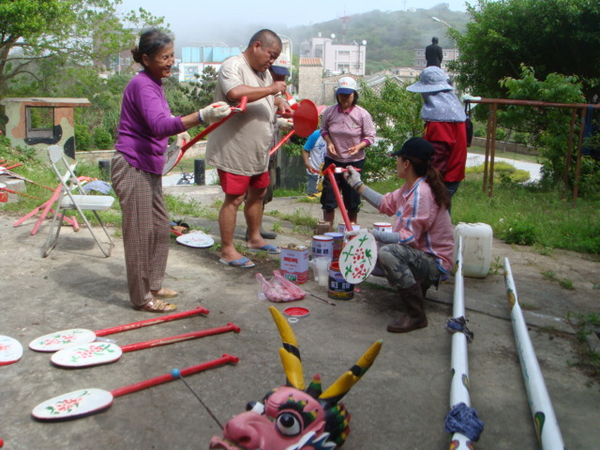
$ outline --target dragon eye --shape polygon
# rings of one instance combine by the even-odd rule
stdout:
[[[276,424],[278,431],[282,434],[286,436],[293,436],[298,435],[301,431],[301,424],[298,418],[293,414],[288,412],[284,412],[277,417]]]

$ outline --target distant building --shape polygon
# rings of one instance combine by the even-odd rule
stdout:
[[[185,82],[194,81],[197,75],[201,75],[205,67],[212,66],[218,71],[223,61],[229,57],[242,53],[239,47],[211,46],[206,46],[198,47],[183,47],[181,61],[179,64],[179,82]]]
[[[298,97],[301,99],[309,99],[318,104],[322,104],[324,96],[323,93],[323,64],[321,58],[312,58],[300,57],[299,62],[298,87]]]
[[[349,74],[357,75],[361,76],[365,74],[366,56],[366,41],[356,42],[349,44],[335,44],[333,38],[324,38],[319,35],[319,37],[311,38],[310,41],[306,41],[301,44],[300,56],[306,58],[321,58],[325,72],[330,75]]]
[[[454,61],[458,59],[459,55],[459,48],[448,48],[450,49],[443,48],[443,58],[441,68],[448,71],[447,65],[450,61]],[[425,48],[415,49],[415,67],[422,69],[426,67]]]

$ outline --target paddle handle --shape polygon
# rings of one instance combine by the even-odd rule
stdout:
[[[331,163],[324,172],[328,177],[342,216],[345,225],[348,231],[353,231],[352,225],[349,218],[347,210],[344,203],[338,186],[334,175],[335,165]]]
[[[270,157],[280,149],[282,145],[286,143],[295,133],[295,130],[292,130],[282,138],[269,152],[269,157]]]
[[[105,336],[107,335],[144,327],[162,323],[180,319],[200,314],[208,314],[210,311],[202,307],[197,307],[197,308],[190,310],[172,314],[162,316],[155,318],[145,320],[117,326],[96,331],[95,332],[96,336]]]
[[[236,107],[232,107],[232,111],[231,114],[220,120],[211,124],[207,127],[201,132],[188,142],[182,146],[181,151],[181,155],[184,152],[198,141],[230,118],[233,114],[237,112],[241,112],[245,111],[247,104],[247,97],[245,96],[241,98],[240,104]]]
[[[225,333],[231,331],[238,333],[240,332],[240,328],[235,324],[230,322],[227,325],[210,329],[196,331],[174,336],[162,338],[126,345],[121,347],[122,352],[128,352],[140,350],[174,343],[203,337],[213,335]]]
[[[114,398],[142,390],[156,385],[161,384],[177,379],[178,378],[169,373],[140,382],[110,391]],[[238,357],[224,353],[220,358],[183,369],[180,372],[182,376],[188,376],[203,371],[221,366],[230,363],[235,364],[239,361]]]

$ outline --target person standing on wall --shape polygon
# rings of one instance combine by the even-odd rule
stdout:
[[[232,267],[249,268],[256,266],[251,260],[238,252],[233,243],[237,211],[245,199],[244,212],[248,234],[247,243],[249,250],[278,254],[280,249],[270,244],[266,244],[260,233],[263,209],[263,200],[270,181],[268,169],[269,153],[275,134],[275,112],[291,114],[291,108],[284,98],[276,95],[286,92],[286,82],[274,81],[268,69],[278,57],[282,48],[281,39],[272,30],[262,29],[253,35],[245,51],[226,60],[219,70],[215,99],[237,104],[245,96],[249,102],[246,111],[233,117],[211,133],[208,139],[206,155],[207,164],[217,167],[221,186],[226,196],[219,213],[219,224],[221,240],[221,263]]]
[[[426,68],[421,72],[419,81],[407,87],[408,91],[421,94],[424,102],[421,111],[421,117],[425,122],[424,138],[432,144],[435,150],[431,163],[440,173],[451,197],[454,195],[465,176],[465,171],[467,152],[466,114],[463,105],[453,92],[453,88],[448,82],[448,75],[440,68],[436,66],[431,66]]]
[[[430,286],[437,285],[442,276],[447,276],[452,269],[454,244],[453,229],[448,211],[450,199],[438,172],[431,164],[431,158],[434,152],[432,145],[422,138],[415,137],[406,141],[401,148],[391,154],[397,158],[396,169],[398,177],[406,181],[398,190],[383,195],[366,186],[361,179],[360,173],[350,166],[344,175],[349,185],[383,214],[397,217],[391,232],[371,231],[380,246],[378,253],[378,262],[390,284],[398,290],[400,303],[406,308],[406,312],[388,324],[387,331],[395,333],[403,333],[426,327],[428,323],[424,308],[425,293]]]
[[[171,76],[171,70],[175,62],[173,41],[171,37],[158,29],[150,29],[141,34],[138,45],[132,49],[133,60],[142,65],[143,70],[133,77],[124,90],[115,154],[111,162],[112,185],[119,199],[122,212],[122,227],[129,296],[134,308],[151,312],[163,312],[175,310],[176,306],[163,300],[178,295],[175,291],[162,287],[167,262],[169,243],[169,219],[164,203],[162,191],[162,175],[169,135],[175,135],[200,124],[208,124],[228,116],[232,110],[226,102],[217,102],[188,115],[176,117],[172,116],[162,86],[162,79]]]
[[[438,44],[438,37],[432,37],[432,43],[425,48],[425,52],[426,64],[427,67],[431,66],[435,66],[440,67],[443,59],[443,50]]]
[[[338,103],[329,107],[323,112],[321,127],[321,134],[327,144],[327,152],[324,160],[323,171],[332,164],[342,168],[351,165],[357,168],[363,168],[365,160],[365,149],[374,143],[375,135],[375,127],[371,116],[368,111],[357,105],[359,97],[356,81],[350,77],[342,77],[338,81],[335,97]],[[350,221],[356,224],[360,205],[360,197],[346,182],[341,174],[336,174],[335,178],[341,193]],[[321,199],[324,221],[334,225],[335,215],[335,209],[338,205],[329,178],[325,177],[323,183],[323,188]]]

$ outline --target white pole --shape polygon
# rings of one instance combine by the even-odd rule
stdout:
[[[535,353],[519,303],[510,265],[508,258],[504,259],[504,272],[507,297],[511,311],[511,317],[517,350],[519,357],[523,378],[527,393],[532,416],[538,440],[543,450],[564,450],[564,444],[560,430],[546,386]]]
[[[469,380],[468,355],[467,346],[468,342],[465,333],[461,332],[456,332],[452,334],[451,361],[451,370],[452,376],[450,394],[450,408],[452,408],[460,403],[464,403],[470,407]],[[462,271],[462,236],[459,236],[455,277],[455,282],[453,308],[453,318],[457,319],[465,316],[464,297],[464,287]],[[450,449],[457,449],[472,450],[474,445],[468,437],[461,433],[457,432],[452,434]]]

